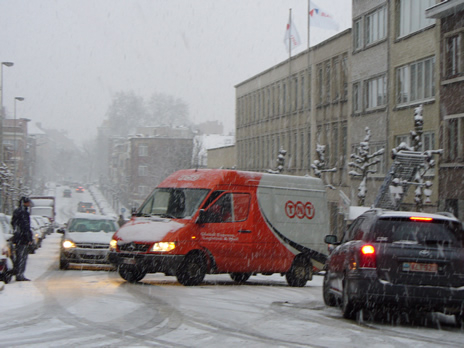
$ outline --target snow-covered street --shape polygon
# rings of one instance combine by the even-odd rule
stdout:
[[[363,347],[435,347],[440,346],[461,347],[464,339],[464,332],[454,327],[454,317],[441,316],[420,325],[404,323],[384,323],[367,320],[362,323],[343,319],[339,309],[324,306],[322,296],[322,276],[317,276],[303,288],[293,288],[288,286],[284,277],[278,275],[253,277],[244,285],[236,285],[228,275],[208,275],[200,286],[186,287],[179,284],[175,277],[167,277],[161,274],[149,274],[138,284],[126,283],[116,272],[92,267],[74,267],[65,271],[59,270],[58,263],[60,234],[54,233],[45,239],[42,247],[29,257],[26,274],[32,282],[10,282],[0,293],[0,347],[81,347],[146,347],[151,346],[174,347]],[[82,196],[73,193],[72,199],[61,198],[57,193],[58,210],[61,221],[75,209],[76,202],[87,196],[87,192]]]

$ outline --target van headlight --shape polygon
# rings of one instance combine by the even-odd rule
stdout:
[[[167,252],[172,250],[176,247],[176,243],[174,242],[158,242],[154,244],[151,250],[151,251],[158,252]]]
[[[117,248],[117,240],[113,239],[110,242],[110,250],[116,250]]]
[[[75,243],[69,240],[65,240],[62,244],[63,248],[67,249],[74,248],[76,247]]]

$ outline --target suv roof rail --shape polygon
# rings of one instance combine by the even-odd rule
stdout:
[[[455,215],[449,212],[437,212],[434,214],[441,215],[454,218],[457,219]]]

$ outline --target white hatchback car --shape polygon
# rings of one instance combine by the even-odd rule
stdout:
[[[60,258],[60,269],[67,269],[70,263],[99,264],[109,264],[108,257],[109,245],[113,235],[118,228],[116,220],[112,217],[87,213],[77,213],[74,217],[69,220],[65,228],[58,229],[57,232],[63,234],[61,245]]]

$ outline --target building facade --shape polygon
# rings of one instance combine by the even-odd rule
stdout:
[[[312,174],[311,164],[318,159],[316,151],[317,145],[325,146],[325,159],[327,168],[336,168],[336,171],[324,173],[322,178],[327,184],[338,188],[329,192],[331,223],[334,232],[342,228],[338,210],[339,190],[349,191],[349,180],[346,165],[348,153],[348,118],[351,102],[349,98],[349,73],[351,50],[351,28],[341,33],[241,83],[236,86],[236,136],[237,168],[241,170],[256,171],[264,171],[276,169],[279,150],[286,150],[284,169],[285,174],[300,175]]]
[[[442,2],[426,10],[427,18],[436,19],[439,30],[439,39],[440,45],[436,54],[441,58],[437,70],[440,76],[440,84],[436,86],[440,96],[439,118],[440,126],[440,135],[437,140],[444,153],[440,162],[438,177],[439,177],[439,210],[450,212],[462,219],[464,218],[464,116],[464,105],[461,101],[464,91],[464,56],[463,52],[464,34],[464,0],[452,0]]]
[[[422,106],[423,126],[420,151],[444,149],[444,155],[436,158],[441,173],[445,162],[458,160],[463,142],[459,140],[461,111],[455,106],[447,115],[440,116],[444,88],[440,78],[441,57],[448,48],[440,46],[441,36],[457,36],[461,16],[456,15],[447,35],[442,32],[435,19],[426,17],[426,10],[435,4],[436,0],[354,0],[352,9],[353,27],[309,49],[236,85],[236,145],[238,169],[264,171],[275,168],[279,147],[285,149],[285,173],[297,175],[314,174],[310,167],[318,157],[317,145],[324,145],[326,168],[337,170],[322,173],[323,181],[335,189],[328,190],[330,203],[331,227],[334,232],[340,232],[344,216],[338,213],[349,204],[356,205],[360,179],[349,176],[350,155],[356,154],[368,131],[370,154],[383,149],[384,153],[378,156],[379,162],[371,168],[376,172],[368,175],[365,206],[373,205],[380,188],[393,162],[391,156],[392,150],[402,143],[412,146],[411,133],[414,129],[414,111]],[[431,201],[423,210],[435,211],[443,206],[456,205],[453,201],[439,199],[444,191],[443,179],[436,166],[423,179],[433,183]],[[413,190],[418,186],[411,185],[402,204],[402,209],[415,210]],[[446,118],[450,120],[448,128],[441,128]],[[456,89],[462,81],[452,80]],[[452,171],[459,176],[454,162]],[[456,155],[450,154],[454,145]]]

